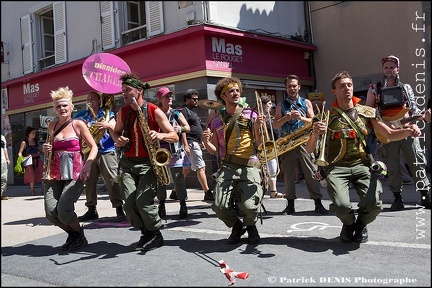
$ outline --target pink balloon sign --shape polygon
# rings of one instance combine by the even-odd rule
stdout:
[[[82,73],[85,80],[92,88],[99,92],[110,94],[115,94],[121,92],[121,86],[120,75],[131,71],[128,65],[124,60],[117,56],[112,54],[106,53],[98,53],[92,55],[85,60],[82,67]]]

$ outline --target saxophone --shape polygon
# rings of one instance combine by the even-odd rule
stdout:
[[[106,131],[106,129],[99,129],[97,126],[98,123],[104,121],[108,122],[109,120],[109,115],[110,109],[107,108],[105,111],[105,117],[102,117],[98,118],[96,122],[89,127],[89,130],[96,144],[101,140]],[[83,141],[82,144],[82,153],[85,154],[89,153],[91,149],[85,141]],[[95,112],[89,104],[87,104],[87,106],[94,118],[95,117],[96,119],[96,114]]]
[[[257,153],[259,159],[261,163],[266,163],[266,162],[275,158],[275,154],[279,156],[286,152],[290,151],[303,144],[307,142],[311,135],[312,129],[313,121],[310,122],[306,123],[301,127],[295,131],[285,136],[280,138],[275,141],[274,150],[275,148],[276,153],[270,153],[263,148],[261,143],[258,148]]]
[[[150,158],[153,169],[158,181],[162,185],[167,185],[171,183],[171,179],[170,172],[167,166],[171,159],[171,155],[169,151],[164,148],[160,148],[160,144],[158,141],[153,144],[149,134],[150,130],[148,123],[142,111],[135,98],[133,96],[133,103],[137,106],[139,125],[141,129],[143,136],[144,142]]]
[[[50,180],[51,179],[50,172],[52,156],[52,149],[51,147],[51,151],[44,154],[44,166],[45,172],[44,170],[42,179],[46,180]],[[52,146],[53,139],[52,138],[52,134],[49,133],[50,129],[52,122],[53,121],[51,121],[48,126],[46,142]]]

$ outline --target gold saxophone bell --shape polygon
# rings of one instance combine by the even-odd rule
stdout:
[[[321,117],[320,121],[325,121],[326,125],[326,131],[322,136],[320,140],[320,152],[319,156],[315,161],[314,163],[318,166],[320,166],[325,167],[323,166],[328,166],[329,164],[325,159],[325,151],[327,131],[329,119],[329,115],[330,111],[327,111],[326,115],[323,108],[323,110],[321,113]]]
[[[258,156],[262,163],[266,163],[269,162],[265,160],[271,160],[275,158],[276,158],[277,152],[275,148],[276,147],[276,143],[273,141],[266,141],[261,144],[260,144],[258,148],[257,147]],[[265,156],[262,160],[261,157],[262,155],[266,155],[266,159]],[[265,150],[265,151],[262,150],[266,149]]]
[[[159,148],[155,153],[155,164],[158,166],[163,167],[169,164],[169,163],[171,159],[171,155],[169,151],[165,148]]]

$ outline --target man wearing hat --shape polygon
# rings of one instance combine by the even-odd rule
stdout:
[[[161,172],[154,164],[153,143],[162,140],[169,143],[177,142],[179,137],[163,111],[153,103],[144,100],[144,91],[151,86],[143,83],[135,73],[131,72],[120,75],[122,86],[122,93],[125,104],[116,114],[116,124],[112,134],[116,147],[122,147],[122,156],[119,162],[121,170],[121,189],[124,202],[123,208],[132,227],[141,230],[141,238],[130,246],[135,250],[148,251],[164,246],[163,236],[160,231],[162,227],[162,221],[158,213],[158,209],[154,202],[158,183],[157,172]]]
[[[393,121],[385,123],[395,128],[402,128],[407,125],[409,125],[410,119],[425,120],[429,123],[431,115],[429,109],[423,116],[417,106],[412,88],[409,84],[403,84],[400,79],[399,73],[400,69],[400,59],[392,54],[381,59],[383,79],[375,85],[370,85],[367,96],[366,105],[377,108],[383,119]],[[394,193],[394,201],[391,207],[392,212],[404,209],[404,203],[401,194],[403,187],[403,179],[399,170],[400,154],[401,149],[415,181],[416,189],[421,193],[421,205],[428,209],[431,207],[430,190],[430,182],[427,176],[425,168],[426,159],[418,138],[408,137],[401,140],[392,142],[382,141],[382,145],[379,149],[379,155],[386,164],[388,169],[389,189]],[[387,92],[389,87],[399,87],[399,89],[393,89],[394,92],[400,90],[400,94]],[[388,105],[385,102],[397,104]],[[386,97],[392,97],[388,100]]]

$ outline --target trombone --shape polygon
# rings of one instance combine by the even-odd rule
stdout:
[[[320,147],[319,151],[320,151],[318,158],[314,161],[315,165],[320,166],[328,166],[329,164],[325,159],[325,153],[326,141],[329,118],[329,115],[330,111],[328,110],[326,114],[324,110],[325,102],[326,101],[323,101],[322,108],[321,112],[317,104],[318,115],[319,114],[321,115],[319,121],[325,121],[326,125],[326,132],[322,135],[318,145],[317,146],[317,150],[319,146]]]
[[[308,118],[306,114],[303,112],[302,108],[297,105],[290,97],[289,94],[287,98],[286,98],[289,103],[290,103],[292,108],[290,109],[291,111],[295,110],[299,111],[300,115],[305,118]]]
[[[260,129],[261,133],[262,143],[257,147],[258,153],[257,153],[260,157],[262,150],[264,155],[264,159],[260,159],[260,163],[266,162],[265,169],[266,176],[271,177],[276,177],[280,173],[276,143],[274,137],[273,126],[270,121],[270,130],[271,138],[269,137],[267,128],[265,123],[261,125]],[[264,111],[261,99],[257,92],[255,91],[256,96],[256,100],[258,113],[266,116],[266,119],[271,119],[270,111]],[[269,158],[271,159],[276,158],[276,170],[274,174],[269,174]]]

